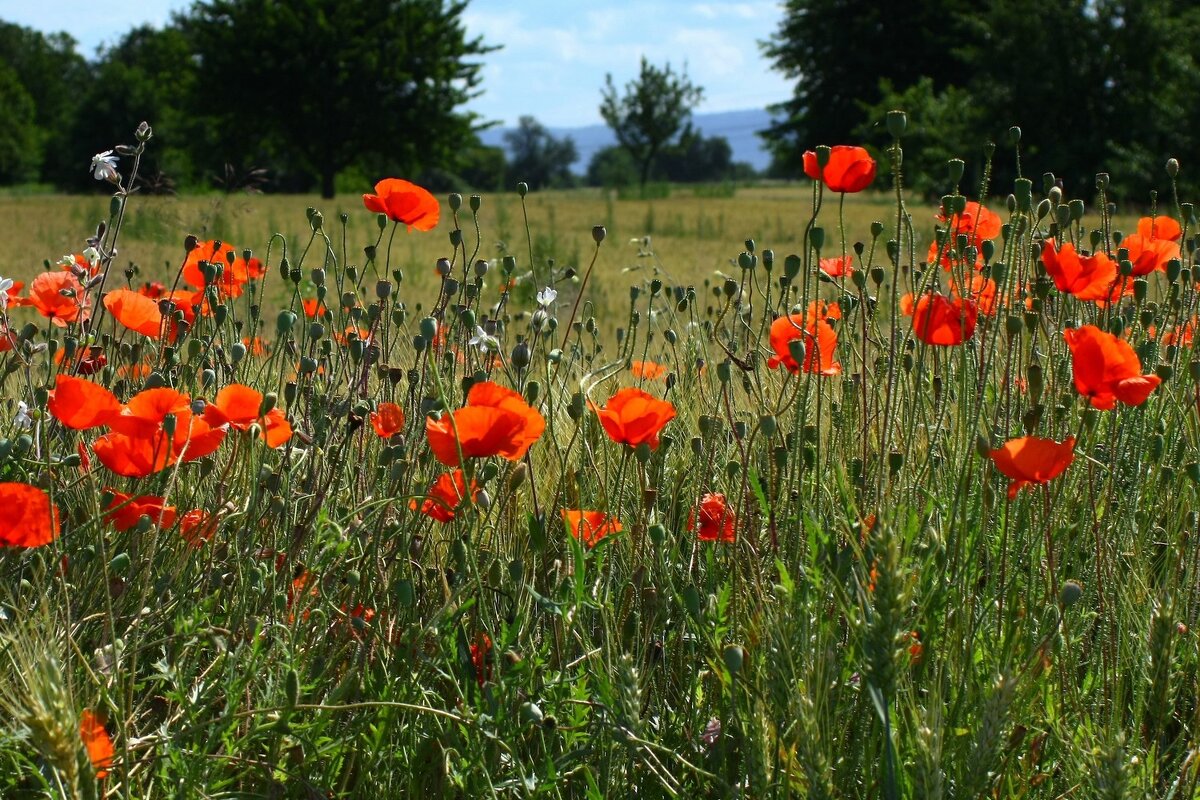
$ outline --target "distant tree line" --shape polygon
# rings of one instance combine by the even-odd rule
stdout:
[[[1200,162],[1191,161],[1200,149],[1200,61],[1195,44],[1200,36],[1200,6],[1192,0],[995,0],[985,3],[947,3],[930,0],[882,4],[869,0],[786,0],[782,23],[763,49],[779,71],[796,82],[792,99],[773,108],[777,122],[765,135],[774,152],[772,173],[782,177],[800,176],[802,152],[818,144],[865,143],[881,153],[891,141],[883,123],[887,110],[901,107],[909,116],[904,171],[910,186],[936,195],[948,189],[944,160],[961,155],[979,179],[985,142],[998,144],[993,185],[1006,193],[1016,172],[1016,158],[1006,139],[1009,126],[1021,127],[1021,168],[1028,177],[1052,170],[1070,193],[1090,194],[1098,171],[1110,172],[1114,192],[1145,203],[1149,188],[1166,189],[1165,161],[1173,155],[1182,161],[1181,189],[1200,190]]]
[[[646,181],[724,180],[747,174],[748,166],[734,164],[727,140],[700,136],[687,121],[700,91],[680,76],[643,64],[642,79],[658,80],[657,88],[683,89],[685,102],[666,131],[656,131],[652,152],[621,146],[599,152],[582,177],[571,171],[579,156],[571,139],[555,137],[532,117],[505,134],[505,147],[485,146],[478,135],[488,122],[464,108],[481,90],[482,58],[495,47],[467,34],[461,17],[467,3],[457,0],[201,0],[160,28],[138,26],[88,60],[67,33],[46,34],[0,20],[0,104],[8,113],[0,131],[0,185],[45,184],[65,191],[95,189],[88,168],[92,155],[127,141],[140,120],[152,123],[156,140],[140,170],[142,191],[153,193],[215,188],[299,192],[360,191],[384,174],[406,175],[434,189],[509,189],[522,179],[535,189],[579,184],[624,185]],[[624,128],[627,132],[658,120],[646,118]],[[609,83],[612,103],[620,98]]]

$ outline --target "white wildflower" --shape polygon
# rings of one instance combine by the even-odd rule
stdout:
[[[539,291],[536,297],[537,303],[544,308],[548,308],[556,299],[558,295],[557,291],[551,287],[546,287]]]
[[[29,406],[23,401],[18,401],[18,408],[14,423],[16,427],[27,430],[33,428],[33,422],[32,418],[29,414]]]
[[[96,180],[105,181],[116,184],[120,184],[120,176],[116,168],[119,158],[114,155],[112,149],[95,155],[92,160],[90,168]]]
[[[477,326],[476,336],[472,337],[469,341],[469,345],[473,347],[477,347],[485,354],[492,350],[499,352],[500,348],[500,343],[497,337],[488,334],[482,326]]]
[[[8,292],[13,287],[14,283],[12,279],[0,277],[0,310],[7,310],[8,304],[10,298]]]

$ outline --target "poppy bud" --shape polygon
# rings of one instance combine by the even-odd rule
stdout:
[[[773,437],[777,431],[777,419],[772,415],[762,415],[759,420],[759,426],[764,435],[768,437]]]
[[[520,370],[528,367],[531,361],[531,352],[528,344],[522,341],[517,344],[512,351],[510,359],[514,367]]]
[[[240,342],[235,342],[230,348],[230,353],[231,361],[236,364],[244,358],[246,354],[246,346]]]
[[[1071,200],[1068,205],[1070,218],[1071,221],[1081,221],[1085,212],[1085,206],[1082,200],[1077,199],[1075,200]]]
[[[1068,580],[1063,585],[1060,591],[1059,602],[1064,609],[1072,606],[1082,598],[1083,592],[1083,588],[1080,583],[1074,580]]]
[[[957,187],[963,176],[965,164],[963,160],[954,157],[947,162],[948,174],[950,184]]]
[[[1167,262],[1166,269],[1166,274],[1170,283],[1174,283],[1180,278],[1182,271],[1182,262],[1178,259],[1171,259]]]
[[[1140,303],[1146,299],[1148,288],[1148,284],[1145,278],[1139,277],[1134,279],[1133,283],[1134,297],[1136,302]]]
[[[201,374],[201,385],[205,388],[209,388],[215,385],[216,379],[215,371],[209,368],[205,368]]]
[[[730,362],[726,360],[717,364],[717,375],[721,383],[728,383],[731,377]]]
[[[131,563],[131,559],[128,553],[119,553],[109,562],[109,570],[118,575],[124,574],[130,567]]]
[[[870,278],[877,288],[884,282],[887,273],[885,268],[877,266],[878,267],[872,267],[870,271]]]
[[[823,227],[814,227],[810,233],[810,241],[813,248],[819,253],[824,245],[825,237],[825,233]]]
[[[890,110],[886,116],[886,126],[891,136],[895,139],[899,139],[905,133],[907,122],[907,117],[904,111],[900,110]]]
[[[289,335],[297,319],[297,315],[291,311],[285,310],[279,313],[277,317],[277,336],[283,337]]]
[[[984,458],[990,457],[991,445],[987,437],[980,434],[976,436],[975,446],[975,450],[977,454]]]
[[[798,255],[790,254],[785,258],[784,267],[784,276],[790,280],[793,279],[798,275],[802,265],[802,261]]]
[[[731,460],[727,462],[725,469],[727,477],[731,482],[735,480],[740,473],[741,469],[741,464],[735,460]]]
[[[527,183],[523,181],[517,183],[516,188],[519,197],[523,198],[527,195],[529,188]]]
[[[818,168],[823,169],[827,166],[831,158],[832,147],[825,145],[820,145],[815,148],[815,154]]]
[[[726,646],[723,651],[723,659],[727,668],[732,675],[740,673],[744,665],[746,653],[743,647],[731,644]]]
[[[1047,216],[1050,212],[1052,205],[1050,199],[1044,199],[1038,203],[1036,212],[1037,218],[1039,222]]]
[[[1166,163],[1166,171],[1169,177],[1173,179],[1177,176],[1179,169],[1179,164],[1178,160],[1174,158],[1169,158]]]
[[[600,224],[592,228],[592,237],[595,243],[598,245],[603,242],[606,237],[606,228]]]

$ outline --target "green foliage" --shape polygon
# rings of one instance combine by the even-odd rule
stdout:
[[[662,69],[650,64],[643,55],[638,77],[628,83],[620,95],[609,73],[602,93],[601,116],[614,132],[620,145],[628,151],[638,167],[639,185],[646,185],[656,158],[665,146],[690,129],[690,112],[702,99],[704,91],[689,80],[686,73],[675,75],[668,62]]]
[[[42,132],[36,123],[34,102],[14,71],[4,63],[0,62],[0,106],[6,110],[5,124],[0,129],[0,183],[4,184],[33,182],[37,180],[42,156]]]
[[[639,179],[638,166],[626,148],[618,145],[600,148],[593,156],[588,166],[586,180],[589,185],[613,188],[622,188],[636,184]]]
[[[574,141],[571,137],[557,138],[532,116],[523,115],[519,119],[517,128],[503,134],[509,153],[508,175],[510,184],[524,182],[532,189],[568,187],[575,181],[569,167],[579,158]]]

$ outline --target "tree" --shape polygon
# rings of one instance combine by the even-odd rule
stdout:
[[[0,107],[6,109],[5,125],[0,128],[0,184],[24,183],[37,179],[41,157],[41,130],[36,126],[34,102],[12,69],[0,61]]]
[[[532,116],[521,116],[516,129],[506,132],[503,137],[510,153],[509,175],[516,180],[526,182],[530,187],[539,188],[569,185],[574,181],[569,168],[578,158],[578,153],[573,139],[568,136],[561,139],[555,137]]]
[[[680,138],[678,142],[665,148],[659,159],[657,173],[668,181],[685,183],[690,182],[719,181],[730,179],[733,171],[732,148],[727,138],[719,136],[706,137],[689,128]]]
[[[473,143],[476,114],[455,110],[477,94],[482,64],[471,60],[492,50],[479,37],[467,38],[461,17],[467,3],[441,0],[299,0],[283,3],[272,0],[201,0],[178,22],[198,54],[199,78],[195,110],[219,118],[217,159],[243,166],[273,155],[287,168],[317,176],[323,196],[333,197],[336,172],[364,159],[400,174],[417,176],[432,165],[454,168],[459,151]]]
[[[948,4],[934,0],[913,0],[897,3],[879,3],[874,0],[787,0],[779,30],[760,46],[777,70],[796,83],[792,99],[770,108],[779,120],[763,133],[775,156],[774,168],[783,167],[794,175],[802,174],[801,155],[816,145],[847,144],[853,132],[867,120],[865,109],[882,100],[879,78],[886,76],[898,92],[906,90],[922,77],[931,78],[934,91],[964,80],[968,73],[957,53],[962,22],[959,12],[947,10]]]
[[[627,84],[623,95],[618,96],[611,74],[607,74],[600,112],[604,120],[613,130],[621,146],[630,153],[639,168],[640,184],[644,189],[656,157],[662,149],[690,127],[691,110],[703,99],[703,89],[691,83],[686,74],[675,75],[668,64],[660,70],[642,57],[639,76]]]

